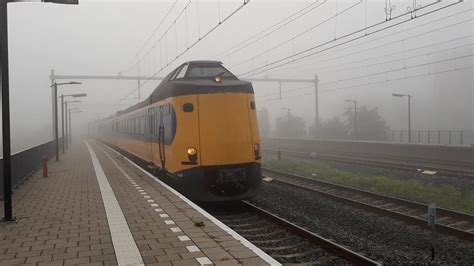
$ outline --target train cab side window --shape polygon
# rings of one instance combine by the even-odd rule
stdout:
[[[169,80],[173,80],[177,78],[176,77],[180,71],[181,67],[178,67],[171,77],[170,78]]]
[[[184,78],[188,68],[188,65],[187,64],[185,65],[180,69],[178,74],[176,75],[175,79],[177,79]]]

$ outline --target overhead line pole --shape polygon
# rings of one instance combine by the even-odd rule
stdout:
[[[319,87],[318,89],[319,80],[317,75],[316,74],[314,79],[315,91],[315,106],[314,123],[315,127],[314,136],[315,139],[318,139],[319,135]]]

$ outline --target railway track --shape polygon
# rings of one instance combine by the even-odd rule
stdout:
[[[319,180],[311,179],[305,177],[264,168],[261,173],[265,176],[272,178],[273,181],[318,193],[323,196],[355,207],[408,222],[408,223],[428,228],[427,221],[427,205],[420,203],[403,199],[388,196],[376,193],[344,186]],[[437,218],[435,227],[437,232],[452,235],[470,241],[474,241],[474,216],[467,214],[441,208],[436,209]]]
[[[379,263],[368,258],[347,248],[337,244],[276,216],[247,202],[240,202],[236,205],[215,207],[217,206],[205,207],[207,211],[228,226],[276,260],[283,264],[325,264],[338,265],[342,264],[371,265],[380,265]]]
[[[306,152],[272,149],[265,149],[262,151],[266,152],[287,154],[293,156],[308,159],[316,159],[320,160],[360,165],[374,167],[413,172],[417,172],[419,169],[436,171],[438,175],[467,179],[474,179],[474,169],[471,170],[464,167],[442,166],[435,166],[427,162],[401,162],[396,160],[382,159],[367,158],[321,154],[314,154]]]

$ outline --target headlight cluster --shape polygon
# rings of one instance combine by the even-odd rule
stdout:
[[[192,147],[189,147],[187,150],[188,157],[189,161],[196,162],[197,160],[197,149]]]

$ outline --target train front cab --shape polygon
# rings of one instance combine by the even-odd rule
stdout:
[[[261,181],[260,141],[253,93],[237,92],[227,92],[223,91],[216,93],[206,93],[194,95],[176,97],[172,100],[178,123],[176,136],[167,153],[171,156],[177,156],[172,160],[166,159],[175,165],[166,165],[169,170],[178,169],[165,179],[190,198],[197,201],[221,201],[245,199],[254,197],[259,190]]]

